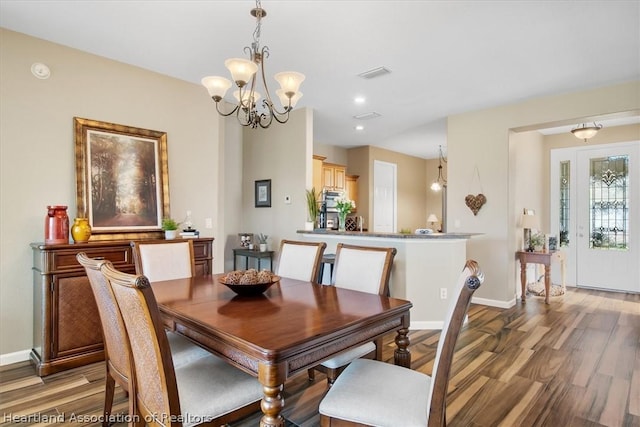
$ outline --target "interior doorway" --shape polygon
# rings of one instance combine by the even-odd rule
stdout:
[[[374,188],[373,195],[373,232],[396,232],[397,228],[397,164],[374,160],[374,173],[373,184]]]

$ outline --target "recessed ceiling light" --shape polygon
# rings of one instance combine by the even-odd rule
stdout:
[[[357,125],[356,127],[355,125],[355,129],[356,131],[360,131],[364,130],[364,126],[362,125]]]
[[[354,98],[354,102],[357,104],[361,104],[365,103],[366,99],[364,96],[357,96]]]

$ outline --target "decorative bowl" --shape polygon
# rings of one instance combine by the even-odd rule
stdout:
[[[226,282],[226,276],[220,277],[219,280],[220,283],[226,286],[240,296],[251,296],[260,295],[280,280],[280,276],[273,275],[271,282],[266,283],[250,284],[232,284]]]

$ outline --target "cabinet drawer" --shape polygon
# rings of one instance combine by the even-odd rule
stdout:
[[[193,243],[194,257],[196,260],[201,259],[206,259],[211,258],[211,241],[197,241],[197,239],[194,239]]]
[[[83,251],[91,258],[101,258],[111,261],[116,266],[126,264],[133,264],[132,251],[129,246],[89,248]],[[57,251],[52,253],[51,266],[52,270],[59,271],[82,268],[76,258],[77,253],[82,252],[75,249],[76,250],[65,250]]]

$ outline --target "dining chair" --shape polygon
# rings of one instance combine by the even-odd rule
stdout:
[[[79,252],[76,257],[77,261],[84,267],[95,299],[102,327],[106,371],[105,380],[105,396],[103,426],[109,425],[108,420],[111,413],[116,383],[118,383],[129,396],[129,413],[134,413],[135,402],[131,397],[131,352],[123,319],[110,286],[100,271],[100,267],[109,261],[102,259],[94,259],[87,256],[85,252]],[[200,358],[208,356],[209,353],[184,337],[175,333],[167,331],[166,332],[175,366],[182,366]]]
[[[137,274],[144,274],[151,282],[163,280],[170,280],[195,276],[195,269],[193,245],[193,241],[189,239],[177,239],[173,240],[160,240],[136,241],[131,243],[134,250],[134,261]]]
[[[331,283],[337,287],[387,296],[389,295],[389,281],[394,258],[397,252],[395,248],[361,246],[339,243],[336,248],[336,253]],[[315,379],[314,371],[317,370],[326,374],[329,387],[351,361],[362,357],[382,360],[382,337],[377,339],[344,351],[332,358],[308,370],[309,380]]]
[[[356,426],[373,425],[383,427],[394,427],[400,425],[407,427],[417,426],[442,427],[446,426],[446,398],[448,385],[456,343],[474,293],[485,279],[476,261],[468,260],[458,280],[453,297],[450,302],[441,333],[431,376],[410,369],[379,361],[360,359],[351,363],[334,383],[320,403],[319,408],[322,426]]]
[[[109,261],[100,266],[101,271],[111,287],[124,321],[131,350],[135,385],[133,389],[137,418],[145,420],[150,425],[192,426],[205,422],[210,425],[222,425],[239,419],[260,410],[260,403],[263,396],[263,389],[257,379],[212,354],[179,367],[174,365],[157,303],[147,277],[143,275],[134,275],[118,271]]]
[[[326,242],[313,242],[286,240],[281,240],[276,274],[283,277],[306,281],[316,282],[318,277],[322,258],[326,246]]]

